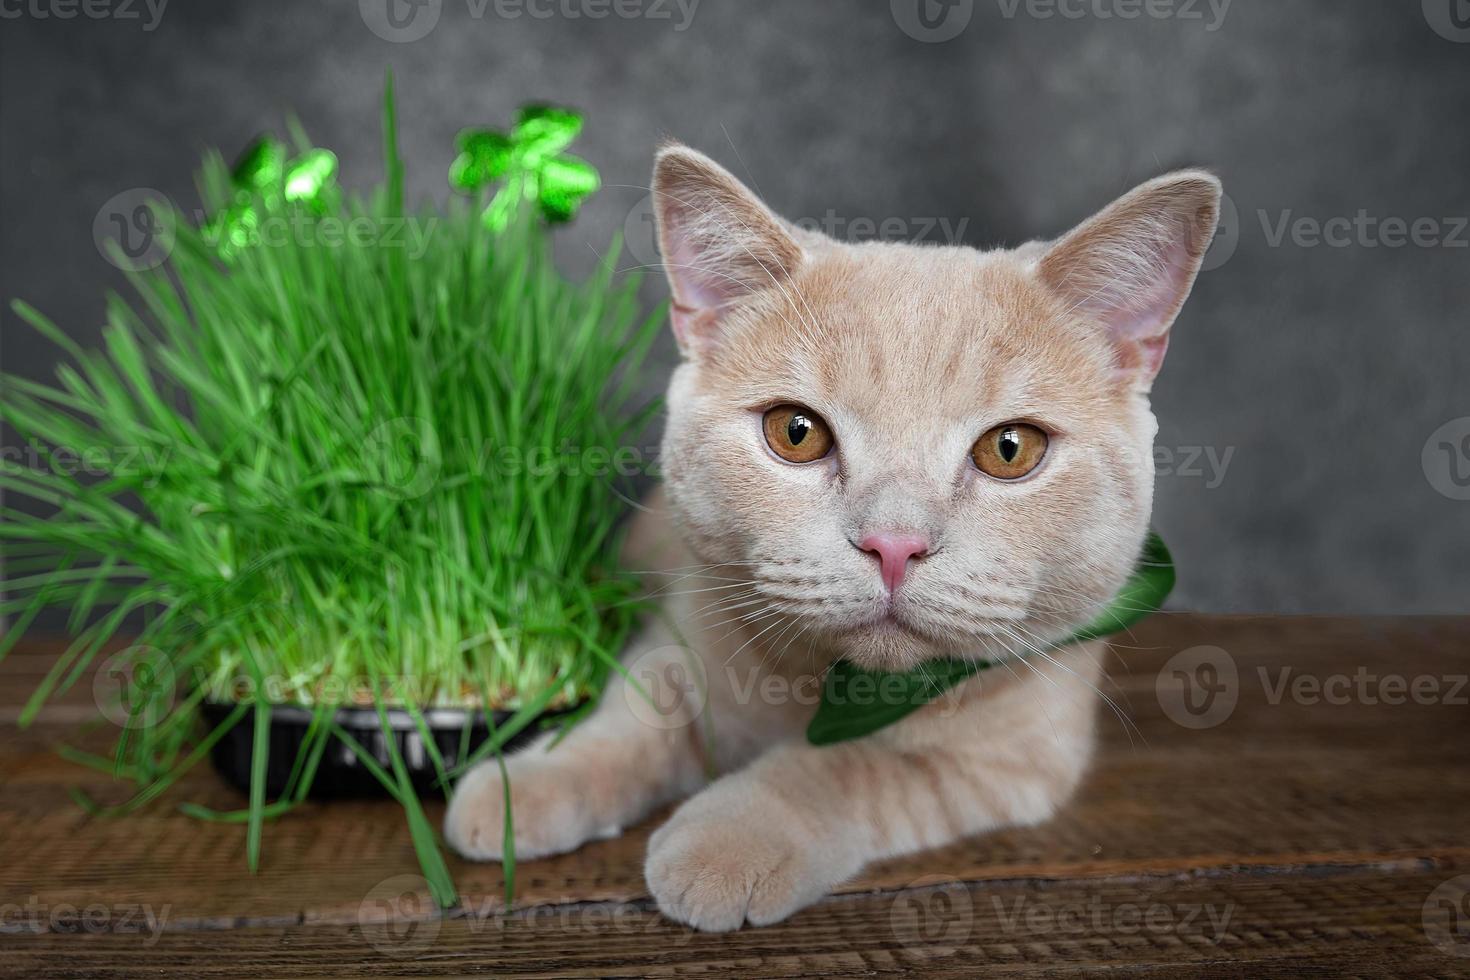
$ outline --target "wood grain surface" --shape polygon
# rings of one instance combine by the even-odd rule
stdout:
[[[1106,692],[1117,707],[1102,714],[1100,757],[1075,802],[1044,826],[998,833],[870,868],[838,894],[775,927],[704,936],[662,921],[647,899],[640,870],[649,824],[571,855],[521,865],[515,907],[505,907],[499,866],[450,861],[463,904],[442,917],[428,903],[401,812],[391,801],[310,805],[266,826],[261,872],[245,872],[244,826],[203,823],[177,811],[185,800],[225,809],[244,805],[205,765],[145,809],[124,817],[91,817],[71,799],[75,789],[106,803],[126,798],[129,787],[57,756],[58,743],[104,752],[117,732],[96,716],[91,684],[78,684],[24,731],[14,725],[19,707],[56,652],[54,645],[30,643],[0,665],[0,976],[515,976],[976,974],[1046,975],[1104,968],[1168,976],[1470,976],[1470,619],[1238,618],[1163,613],[1117,644]]]

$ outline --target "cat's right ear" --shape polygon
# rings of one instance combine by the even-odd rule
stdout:
[[[1139,186],[1047,248],[1038,265],[1042,277],[1067,303],[1068,311],[1089,317],[1104,327],[1114,349],[1118,374],[1130,384],[1146,391],[1160,369],[1168,344],[1170,328],[1193,285],[1216,228],[1222,192],[1218,178],[1203,170],[1186,170],[1160,177]]]
[[[717,342],[722,319],[729,309],[750,295],[780,286],[803,262],[803,250],[769,209],[732,174],[703,154],[677,143],[663,147],[657,155],[653,179],[653,197],[661,255],[672,293],[671,321],[677,342],[685,356],[693,356]]]

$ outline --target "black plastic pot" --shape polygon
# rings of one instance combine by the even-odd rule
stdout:
[[[437,784],[437,772],[419,729],[409,712],[399,709],[386,710],[390,731],[385,733],[375,708],[344,708],[337,711],[334,720],[388,772],[392,770],[387,738],[393,738],[418,794],[442,793]],[[324,751],[308,794],[313,799],[332,799],[388,796],[387,791],[349,745],[332,735]],[[313,717],[312,710],[291,704],[272,706],[265,784],[268,799],[283,794]],[[458,709],[429,709],[422,713],[447,770],[459,764],[462,740],[467,757],[491,736],[483,712]],[[213,746],[210,754],[215,768],[232,785],[247,794],[250,788],[254,733],[254,711],[246,712]],[[211,731],[227,719],[235,706],[206,701],[201,704],[202,717]],[[565,712],[548,712],[509,739],[503,749],[507,751],[525,743],[542,730],[542,723]],[[497,726],[509,720],[511,712],[493,712]],[[468,716],[470,729],[467,740],[462,736]]]

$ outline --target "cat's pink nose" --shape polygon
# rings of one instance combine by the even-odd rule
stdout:
[[[889,532],[875,532],[864,537],[859,544],[860,549],[874,554],[879,558],[881,575],[885,585],[892,594],[901,587],[910,560],[925,555],[930,549],[928,538],[917,534]]]

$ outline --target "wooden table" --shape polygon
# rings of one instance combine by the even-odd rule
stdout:
[[[231,809],[241,801],[203,766],[149,808],[126,817],[90,817],[69,798],[74,786],[101,800],[123,799],[127,787],[57,757],[57,742],[102,749],[114,733],[81,725],[93,709],[90,686],[80,685],[27,730],[15,729],[16,709],[55,651],[46,643],[21,647],[0,668],[0,975],[37,977],[520,976],[738,975],[1047,975],[1122,968],[1156,976],[1470,975],[1470,619],[1231,618],[1162,613],[1117,649],[1109,689],[1122,714],[1103,713],[1101,754],[1079,797],[1060,817],[1041,827],[999,833],[870,869],[831,898],[777,926],[720,936],[695,934],[661,920],[645,894],[639,867],[649,826],[560,858],[521,865],[516,906],[504,907],[499,867],[451,862],[464,904],[443,918],[413,899],[421,883],[401,811],[392,802],[313,806],[267,826],[260,874],[246,874],[243,826],[202,823],[177,812],[182,800]]]

